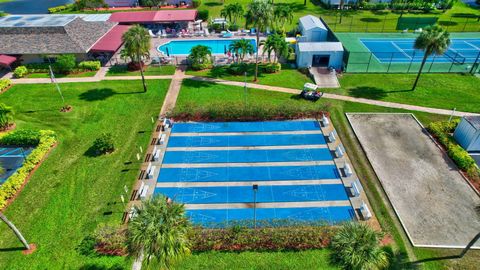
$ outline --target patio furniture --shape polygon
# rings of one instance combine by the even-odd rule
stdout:
[[[155,35],[151,29],[148,30],[150,37],[155,38],[158,36],[156,35]]]
[[[224,38],[230,38],[234,36],[234,34],[228,30],[227,29],[226,33],[225,33],[221,36]]]

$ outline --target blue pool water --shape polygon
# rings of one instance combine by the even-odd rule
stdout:
[[[159,46],[157,50],[165,54],[170,55],[186,55],[190,54],[191,48],[198,45],[203,45],[211,48],[212,54],[224,54],[229,50],[229,45],[239,39],[227,39],[209,40],[205,40],[200,39],[196,40],[174,40]],[[255,39],[248,39],[254,47],[255,52],[256,50],[256,43]]]
[[[25,157],[29,155],[33,149],[33,148],[6,147],[0,147],[0,162],[1,166],[5,169],[5,173],[0,175],[0,185],[8,179],[12,174],[16,172],[16,170],[22,166]]]
[[[186,204],[187,214],[195,224],[207,226],[228,226],[239,221],[253,221],[253,184],[257,183],[256,202],[260,204],[257,210],[257,220],[264,221],[283,219],[295,222],[317,222],[333,224],[354,219],[354,212],[339,173],[318,122],[311,120],[291,121],[235,122],[206,123],[202,122],[174,123],[157,181],[156,194],[162,194],[178,202]]]

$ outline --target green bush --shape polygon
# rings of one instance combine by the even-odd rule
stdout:
[[[62,5],[49,8],[48,9],[48,13],[58,13],[62,11],[73,9],[74,5],[75,4],[65,4],[67,5]]]
[[[56,60],[55,67],[56,71],[67,74],[68,73],[72,72],[76,66],[76,60],[75,55],[71,54],[63,54],[58,56]]]
[[[203,70],[207,69],[212,68],[212,64],[210,63],[195,63],[191,64],[191,66],[192,70],[199,71],[199,70]]]
[[[0,92],[1,92],[5,90],[12,85],[12,81],[9,79],[0,79]]]
[[[95,241],[95,251],[100,254],[104,255],[121,256],[127,254],[127,240],[126,229],[116,226],[103,225],[98,228],[95,233],[93,237]]]
[[[280,71],[281,69],[281,64],[279,63],[271,63],[267,64],[264,64],[260,66],[261,71],[264,73],[276,73]]]
[[[227,28],[231,31],[238,31],[239,27],[238,25],[234,24],[231,25]]]
[[[95,140],[93,144],[92,149],[93,150],[95,155],[100,155],[110,153],[114,151],[115,149],[114,144],[114,140],[112,134],[108,133],[103,133],[100,137]]]
[[[198,16],[197,14],[198,19],[201,19],[203,21],[207,21],[209,18],[209,10],[198,10]]]
[[[39,142],[35,149],[28,155],[23,164],[21,168],[20,168],[3,183],[0,187],[0,209],[2,209],[6,204],[8,200],[14,196],[22,186],[25,181],[36,165],[40,163],[49,151],[53,145],[58,141],[54,132],[49,130],[42,130],[38,132],[39,136],[35,139],[39,141]],[[0,145],[5,137],[12,133],[20,132],[19,131],[15,131],[3,136],[0,140]]]
[[[227,73],[228,72],[233,75],[243,75],[248,69],[248,64],[244,63],[233,63],[235,64],[231,64],[227,69]]]
[[[78,68],[81,70],[97,71],[98,70],[101,68],[101,64],[100,61],[83,61],[78,64]]]
[[[1,103],[0,104],[0,129],[8,129],[13,123],[13,116],[14,112],[12,107],[5,105],[7,104]]]
[[[192,4],[193,8],[198,8],[201,4],[201,0],[192,0]]]
[[[14,132],[10,132],[6,134],[0,138],[0,145],[13,146],[35,146],[39,144],[41,136],[40,131],[36,130],[22,129],[21,130],[17,130]]]
[[[19,66],[14,70],[13,74],[15,78],[21,78],[25,77],[28,73],[28,69],[24,66]]]

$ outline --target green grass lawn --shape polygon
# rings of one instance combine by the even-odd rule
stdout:
[[[145,77],[146,76],[167,75],[173,75],[175,72],[175,66],[171,65],[166,65],[164,66],[148,66],[144,72]],[[126,66],[124,65],[115,65],[110,68],[106,75],[107,76],[141,76],[140,71],[128,71]]]
[[[76,73],[68,74],[55,74],[55,77],[58,78],[69,78],[88,77],[93,77],[98,72],[96,71],[89,71],[87,72]],[[31,73],[24,77],[27,78],[50,78],[50,74],[48,73]]]
[[[158,115],[169,84],[168,80],[149,81],[150,90],[146,93],[142,92],[141,81],[104,81],[96,83],[72,83],[60,84],[67,103],[73,106],[73,111],[66,113],[59,113],[62,102],[55,88],[50,84],[16,85],[7,92],[0,95],[0,102],[13,106],[17,128],[53,129],[59,137],[59,144],[34,174],[16,201],[5,211],[5,215],[10,218],[22,232],[28,241],[37,245],[38,249],[33,255],[23,256],[19,250],[21,244],[4,224],[0,222],[0,269],[113,269],[108,267],[119,266],[115,269],[130,269],[131,260],[121,257],[85,257],[75,250],[84,237],[92,233],[99,224],[106,223],[120,224],[124,207],[120,199],[125,184],[130,189],[136,177],[140,166],[135,157],[139,145],[146,149],[153,127],[150,118]],[[89,157],[86,153],[94,141],[102,132],[111,132],[115,138],[115,153],[100,157]]]
[[[313,82],[308,76],[300,72],[296,69],[288,67],[287,65],[283,65],[281,71],[277,73],[272,74],[260,73],[259,78],[258,84],[270,85],[275,86],[299,89],[303,88],[304,83],[309,82]],[[226,71],[226,67],[222,66],[212,68],[208,70],[196,71],[189,70],[185,73],[189,75],[208,77],[234,81],[245,81],[245,76],[232,75]],[[254,65],[249,65],[249,67],[246,78],[247,82],[252,82],[254,77]]]
[[[480,82],[480,78],[474,76],[458,74],[422,74],[418,85],[416,91],[410,91],[417,74],[344,74],[340,79],[341,88],[337,89],[326,89],[325,92],[340,94],[355,97],[386,101],[409,104],[438,108],[449,109],[455,108],[461,111],[476,112],[480,112],[480,89],[478,86]]]

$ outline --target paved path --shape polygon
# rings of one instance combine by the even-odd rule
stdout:
[[[169,88],[163,105],[160,113],[161,117],[165,117],[175,106],[178,95],[179,94],[182,82],[185,77],[186,66],[178,66],[173,77],[169,76],[172,80]]]

